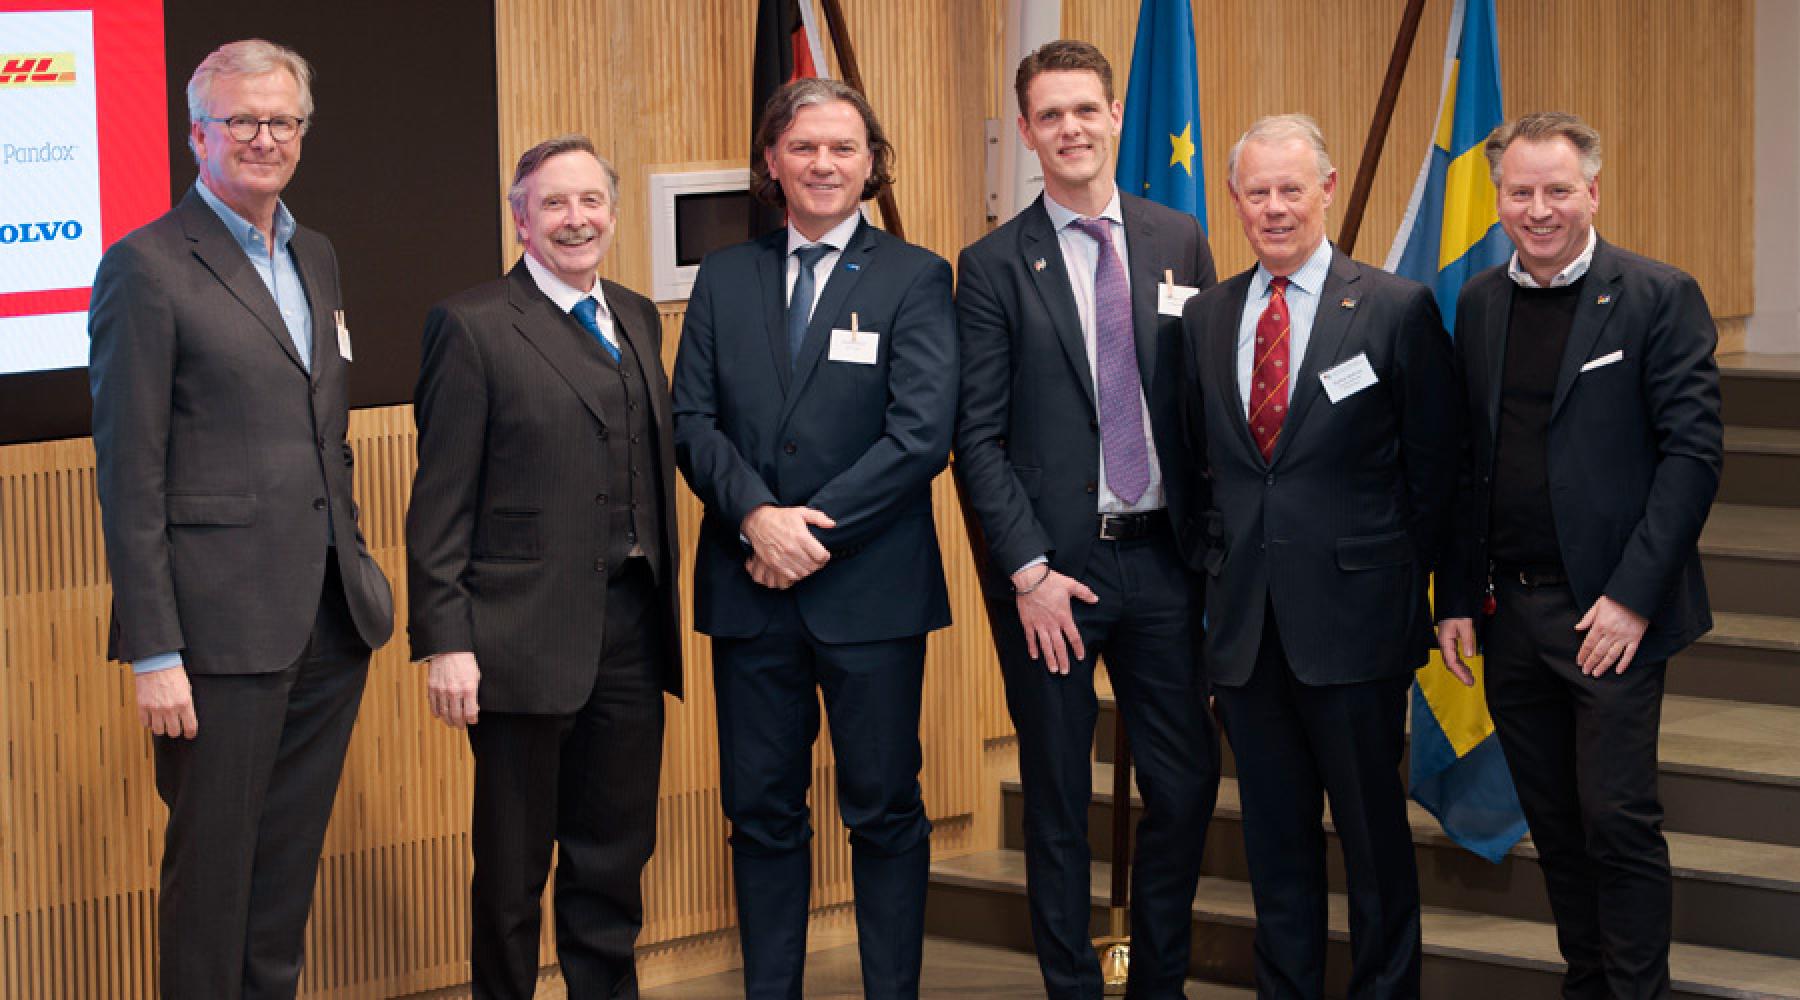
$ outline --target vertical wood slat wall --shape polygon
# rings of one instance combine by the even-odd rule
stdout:
[[[163,810],[152,789],[147,737],[135,722],[129,676],[102,660],[109,596],[94,495],[92,444],[84,440],[0,448],[0,998],[154,996],[154,902]],[[1719,317],[1741,317],[1751,311],[1751,8],[1747,0],[1499,0],[1506,109],[1565,107],[1589,117],[1607,138],[1601,231],[1621,244],[1674,262],[1697,275]],[[590,132],[623,172],[623,215],[606,275],[638,288],[648,287],[646,182],[651,166],[740,159],[745,153],[752,0],[499,0],[497,21],[501,129],[495,211],[516,154],[536,139],[568,129]],[[466,976],[469,763],[464,741],[430,719],[402,638],[377,654],[319,875],[304,989],[308,995],[381,997],[443,986]],[[1321,120],[1348,188],[1403,1],[1195,0],[1209,221],[1223,274],[1250,261],[1224,190],[1227,145],[1256,114],[1305,109]],[[1000,0],[845,1],[864,74],[901,157],[898,196],[910,237],[949,258],[983,232],[981,119],[995,114],[1013,67],[1000,65]],[[689,635],[690,698],[669,713],[657,853],[646,879],[650,952],[729,931],[733,921],[705,642]],[[953,490],[944,479],[935,491],[958,625],[932,637],[925,698],[926,794],[940,854],[986,846],[973,842],[983,746],[1010,733]],[[1430,0],[1357,253],[1378,262],[1394,233],[1434,116],[1449,0]],[[404,602],[402,523],[414,459],[409,407],[355,413],[358,491],[370,544]],[[848,853],[833,815],[831,753],[822,747],[816,760],[815,906],[827,907],[849,898]],[[1064,0],[1066,33],[1096,41],[1114,62],[1123,94],[1137,15],[1134,0]],[[682,315],[673,304],[662,309],[670,362]],[[680,519],[691,547],[698,509],[684,490]],[[517,254],[509,235],[498,261]]]

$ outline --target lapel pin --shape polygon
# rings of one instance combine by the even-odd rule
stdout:
[[[1349,297],[1345,297],[1339,302],[1340,308],[1347,309],[1353,309],[1356,305],[1356,299]]]
[[[1597,297],[1596,303],[1603,306],[1609,304],[1612,299],[1611,294],[1602,294]]]
[[[854,272],[861,270],[861,265],[855,262],[847,262],[845,265],[845,270]]]
[[[1047,265],[1047,263],[1045,259],[1041,257],[1034,261],[1032,266],[1034,271],[1040,272],[1044,270]]]

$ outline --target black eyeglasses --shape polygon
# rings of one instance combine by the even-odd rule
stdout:
[[[267,126],[271,139],[279,144],[291,141],[305,130],[306,118],[282,115],[260,118],[248,115],[235,115],[228,117],[202,117],[201,122],[224,124],[230,136],[236,141],[246,143],[253,141],[263,127]]]

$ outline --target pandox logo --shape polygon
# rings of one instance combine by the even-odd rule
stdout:
[[[49,53],[45,54],[0,54],[0,87],[72,85],[76,80],[74,53]]]

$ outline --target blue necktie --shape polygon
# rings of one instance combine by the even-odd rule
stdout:
[[[620,350],[602,332],[597,320],[598,303],[592,296],[581,299],[570,312],[607,352],[615,363],[620,361]]]
[[[799,272],[788,304],[787,327],[791,370],[796,367],[809,324],[815,295],[816,281],[814,271],[819,261],[835,248],[824,244],[810,244],[798,248],[793,252],[799,261]]]

